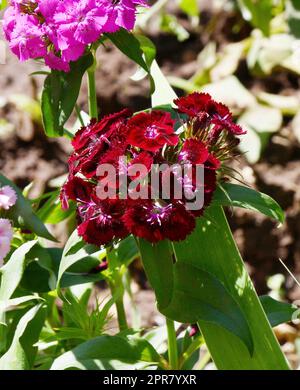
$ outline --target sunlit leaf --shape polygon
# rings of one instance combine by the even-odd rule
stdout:
[[[169,83],[160,69],[156,61],[153,61],[153,63],[151,69],[151,74],[154,81],[155,86],[155,90],[153,94],[152,95],[152,105],[153,107],[163,105],[167,103],[172,103],[174,99],[178,98],[177,97],[174,91],[171,87]]]
[[[206,85],[201,88],[201,91],[211,94],[214,99],[223,103],[227,105],[234,111],[238,112],[256,104],[256,100],[252,93],[242,85],[240,81],[234,76],[230,76],[219,81]],[[228,93],[228,91],[234,91],[234,93]]]
[[[25,259],[27,254],[33,247],[38,241],[34,240],[24,244],[14,251],[11,257],[5,265],[0,269],[1,275],[0,297],[0,301],[6,301],[10,299],[19,284],[23,274],[25,265]]]
[[[43,223],[33,211],[30,203],[23,195],[21,190],[12,182],[2,175],[0,173],[0,186],[8,185],[12,187],[16,191],[18,199],[16,205],[11,208],[7,214],[8,217],[14,221],[15,226],[19,226],[25,229],[29,229],[30,230],[40,237],[42,237],[53,241],[57,241],[49,232],[46,227]]]
[[[183,11],[189,15],[192,16],[199,16],[200,10],[199,11],[198,1],[196,0],[180,0],[179,5],[182,10]]]
[[[160,28],[163,32],[175,35],[180,43],[188,39],[190,35],[188,31],[183,27],[175,16],[167,13],[163,13],[161,14],[160,23]]]
[[[214,195],[214,203],[223,206],[231,206],[240,207],[261,213],[276,220],[281,223],[285,222],[284,221],[284,212],[275,200],[274,200],[268,195],[247,187],[239,185],[229,183],[225,183],[220,185]]]
[[[141,252],[143,265],[148,279],[156,294],[157,300],[161,308],[167,307],[172,299],[174,283],[173,276],[173,265],[172,250],[168,241],[163,241],[154,245],[145,240],[141,239],[139,241],[139,247]]]
[[[159,362],[159,356],[153,347],[146,340],[140,339],[128,339],[117,336],[110,336],[104,335],[88,341],[82,344],[70,351],[57,358],[52,365],[51,370],[62,370],[75,368],[83,370],[127,369],[132,369],[137,363],[146,363]]]
[[[98,248],[92,245],[88,245],[84,243],[82,239],[77,235],[77,230],[75,230],[70,237],[64,248],[60,262],[57,280],[57,288],[62,287],[61,282],[62,278],[66,271],[73,267],[73,273],[76,273],[76,267],[77,263],[81,262],[81,265],[85,266],[85,272],[87,272],[98,265],[99,265],[101,259],[105,257],[106,251]],[[79,271],[84,272],[81,266]],[[87,279],[86,281],[88,282],[91,280]],[[84,283],[83,279],[81,282]]]
[[[264,103],[265,103],[275,108],[280,109],[283,114],[286,115],[291,115],[291,116],[295,115],[300,108],[300,103],[299,99],[295,96],[287,96],[275,94],[272,94],[264,92],[260,92],[258,95],[258,99]]]
[[[45,307],[41,304],[30,309],[21,319],[17,325],[11,345],[4,355],[0,359],[0,370],[23,370],[30,369],[33,365],[37,349],[37,348],[33,346],[38,339],[45,319],[46,311]]]

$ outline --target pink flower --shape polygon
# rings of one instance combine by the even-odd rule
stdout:
[[[107,20],[108,16],[104,9],[100,7],[96,7],[95,0],[80,0],[76,2],[72,0],[65,0],[58,5],[54,19],[58,27],[59,43],[61,49],[64,50],[69,41],[71,44],[75,41],[79,42],[85,45],[93,42],[97,40],[102,32],[103,27]]]
[[[0,260],[3,260],[10,250],[10,245],[13,235],[13,230],[9,220],[5,219],[0,219]]]
[[[56,55],[52,52],[50,52],[44,57],[45,61],[45,64],[51,68],[52,69],[67,72],[69,72],[70,68],[69,62],[65,61],[61,58]]]
[[[47,23],[53,23],[54,21],[54,17],[57,7],[60,3],[60,0],[39,0],[38,3],[38,9],[39,11],[42,15]]]
[[[103,30],[106,32],[113,32],[117,31],[121,27],[128,30],[133,30],[136,18],[136,6],[140,5],[146,7],[148,6],[147,1],[141,0],[96,0],[97,4],[100,7],[105,9],[108,15],[108,19],[105,25]]]
[[[17,13],[16,9],[12,7],[8,7],[5,12],[4,14],[3,21],[3,29],[5,38],[9,41],[10,41],[11,37],[11,35],[16,25],[16,19]]]
[[[81,57],[93,42],[97,41],[103,32],[115,32],[122,27],[131,30],[134,26],[137,5],[147,6],[147,2],[143,0],[29,0],[11,0],[10,5],[4,14],[3,27],[5,38],[9,41],[9,45],[12,51],[22,61],[32,58],[43,57],[50,68],[67,72],[70,70],[69,62],[74,61]]]
[[[10,250],[10,243],[11,241],[6,237],[1,237],[0,235],[0,260],[3,260],[9,252]]]
[[[0,218],[0,237],[6,237],[10,240],[12,239],[13,235],[12,225],[8,219],[4,219]]]
[[[31,58],[36,58],[45,56],[47,53],[47,48],[45,42],[43,38],[43,33],[41,27],[38,22],[34,17],[30,15],[23,14],[21,15],[17,15],[15,19],[15,25],[13,31],[9,35],[10,40],[9,45],[10,48],[15,55],[17,55],[20,61],[25,61]]]
[[[0,209],[2,208],[6,210],[7,210],[15,204],[17,200],[17,196],[15,191],[9,186],[5,186],[1,188],[0,189]]]

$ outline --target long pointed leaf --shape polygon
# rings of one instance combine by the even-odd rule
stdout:
[[[290,304],[285,302],[281,302],[276,300],[271,297],[266,295],[267,296],[260,296],[260,301],[262,305],[270,323],[272,327],[274,327],[282,323],[288,322],[292,320],[292,319],[296,319],[300,317],[300,309],[295,305]]]
[[[141,339],[138,340],[134,339],[129,340],[118,336],[110,336],[104,335],[80,344],[79,346],[57,358],[52,365],[51,370],[60,370],[76,368],[84,370],[128,369],[136,363],[147,362],[159,362],[160,359],[157,353],[150,343],[145,340]]]
[[[142,260],[147,277],[152,287],[155,291],[157,300],[161,309],[167,307],[172,299],[174,282],[173,277],[173,268],[172,251],[168,241],[163,241],[155,245],[152,244],[145,240],[141,239],[139,241],[139,246],[142,256]]]
[[[8,350],[0,359],[0,370],[21,370],[30,369],[33,364],[37,348],[31,346],[37,341],[45,319],[46,309],[42,303],[30,309],[21,319],[18,324],[11,344]]]
[[[278,221],[278,222],[284,223],[284,213],[283,211],[276,201],[266,194],[262,193],[250,188],[243,186],[230,183],[226,183],[219,187],[216,191],[214,195],[214,203],[223,206],[234,206],[243,208],[259,212]]]
[[[239,304],[249,325],[254,341],[254,353],[251,357],[241,340],[221,328],[203,321],[199,321],[200,327],[215,364],[219,369],[272,370],[283,370],[289,368],[284,356],[277,341],[262,307],[234,241],[222,208],[215,206],[206,211],[205,218],[199,218],[196,230],[183,242],[174,244],[177,260],[180,262],[192,264],[205,270],[218,278]]]

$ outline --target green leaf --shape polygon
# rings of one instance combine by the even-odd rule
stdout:
[[[199,325],[211,355],[218,369],[229,370],[243,369],[247,370],[288,369],[288,365],[266,317],[234,241],[223,211],[221,207],[211,206],[206,212],[204,218],[199,218],[195,230],[185,241],[173,244],[178,262],[188,264],[207,272],[217,278],[237,303],[242,311],[250,329],[254,344],[254,352],[251,357],[242,341],[224,328],[200,320]]]
[[[52,291],[56,289],[59,270],[63,258],[66,261],[71,259],[63,257],[63,250],[59,248],[44,248],[38,245],[31,250],[27,256],[27,265],[24,271],[20,285],[24,289],[29,292],[33,292],[40,293]],[[94,271],[99,264],[101,259],[104,255],[102,252],[100,257],[98,249],[92,246],[88,245],[76,255],[76,246],[74,242],[75,249],[72,258],[75,262],[70,264],[61,276],[59,284],[61,288],[63,288],[92,282],[96,282],[104,278],[101,272]],[[78,242],[84,247],[84,245],[78,238]]]
[[[57,358],[52,365],[51,370],[62,370],[75,368],[83,370],[95,370],[118,369],[129,369],[138,363],[157,363],[160,361],[160,357],[150,343],[143,339],[125,338],[118,336],[109,336],[105,335],[93,339],[86,342]]]
[[[154,61],[151,68],[151,74],[154,81],[155,86],[155,90],[153,94],[152,95],[152,107],[159,106],[167,104],[172,104],[173,100],[177,98],[177,96],[159,67],[156,61]]]
[[[188,31],[182,26],[176,17],[176,16],[163,12],[161,15],[160,20],[160,30],[165,33],[172,34],[176,36],[179,42],[182,42],[188,39],[190,35]]]
[[[6,344],[6,336],[7,332],[6,319],[6,313],[7,309],[10,304],[10,299],[13,294],[17,288],[19,284],[23,274],[25,266],[25,261],[26,255],[36,243],[38,241],[31,241],[24,244],[14,251],[9,260],[0,270],[1,279],[0,290],[0,351],[2,351]]]
[[[28,229],[35,233],[37,236],[45,238],[53,241],[57,241],[49,232],[46,227],[36,214],[33,211],[30,203],[23,195],[21,191],[14,183],[9,180],[4,176],[0,174],[0,186],[8,185],[12,187],[15,191],[18,197],[17,202],[7,213],[8,218],[12,219],[15,225],[23,228]]]
[[[63,210],[61,204],[59,197],[59,190],[54,192],[38,211],[37,214],[42,221],[46,223],[52,224],[56,224],[61,222],[70,217],[74,213],[76,206],[74,202],[70,202],[68,210]]]
[[[39,245],[35,245],[26,257],[28,264],[24,272],[20,285],[27,290],[35,292],[46,292],[54,290],[56,286],[56,282],[57,274],[55,265],[48,248],[44,248]]]
[[[173,267],[172,250],[168,241],[162,241],[154,245],[143,239],[139,239],[139,247],[142,257],[142,261],[148,279],[156,294],[157,300],[161,309],[165,308],[169,305],[172,298],[174,281],[173,278]]]
[[[269,35],[270,31],[270,23],[272,19],[272,14],[273,0],[262,0],[258,1],[252,0],[237,0],[238,4],[241,10],[243,16],[245,20],[250,21],[253,26],[259,28],[265,35]]]
[[[226,105],[228,105],[235,113],[239,113],[243,110],[248,108],[256,104],[256,100],[254,96],[239,80],[236,76],[232,75],[225,78],[201,87],[201,92],[205,92],[210,94],[217,101],[219,101]],[[228,94],[228,91],[234,91],[234,94]]]
[[[218,187],[214,195],[214,204],[224,206],[232,206],[239,207],[259,212],[278,221],[278,222],[283,223],[285,218],[283,211],[276,201],[271,198],[270,196],[247,187],[239,185],[228,183],[224,183]]]
[[[7,6],[7,0],[1,0],[0,3],[0,10],[5,9]]]
[[[12,342],[8,350],[0,359],[0,370],[25,370],[30,369],[33,365],[37,349],[37,348],[33,346],[38,340],[46,315],[46,308],[41,304],[30,309],[20,320],[16,328]]]
[[[41,104],[44,127],[47,136],[52,137],[63,136],[63,127],[70,116],[76,103],[80,90],[82,78],[87,69],[93,65],[93,57],[91,53],[80,58],[78,61],[71,63],[71,69],[68,73],[52,70],[50,75],[45,80],[44,86],[42,94]]]
[[[77,339],[84,340],[84,342],[87,338],[87,335],[85,330],[73,327],[65,327],[58,329],[57,333],[53,337],[53,341],[58,340],[64,340]],[[46,340],[49,341],[51,340]]]
[[[23,296],[16,298],[9,299],[6,303],[6,310],[19,306],[32,301],[33,300],[43,300],[42,298],[37,295],[30,295],[26,296]]]
[[[75,273],[76,271],[76,263],[82,262],[86,267],[86,272],[99,265],[101,259],[105,257],[106,251],[98,248],[92,245],[86,245],[83,241],[78,235],[76,229],[70,237],[65,246],[60,263],[59,268],[57,280],[57,287],[59,290],[62,286],[61,282],[62,278],[66,271],[73,267],[72,271]],[[81,266],[79,272],[83,272]],[[88,262],[89,259],[92,262]]]
[[[299,99],[295,96],[287,96],[275,94],[271,94],[266,92],[260,92],[258,95],[258,99],[264,103],[265,103],[273,107],[281,110],[282,114],[286,115],[293,116],[297,113],[300,108],[300,103]]]
[[[140,45],[140,48],[143,54],[147,68],[148,73],[151,66],[156,56],[156,48],[152,41],[147,37],[143,35],[137,34],[136,33],[135,37],[138,41]]]
[[[173,265],[172,251],[168,242],[164,241],[154,245],[144,240],[139,240],[142,259],[146,274],[150,283],[154,290],[157,298],[159,310],[166,316],[178,322],[187,323],[195,323],[200,320],[215,324],[226,329],[242,339],[251,353],[253,352],[253,343],[251,334],[247,323],[240,308],[221,283],[213,276],[197,267],[184,263],[179,262]]]
[[[241,339],[247,347],[251,355],[253,354],[253,341],[249,327],[243,313],[236,302],[231,295],[217,278],[205,271],[197,267],[184,262],[178,262],[174,267],[174,286],[172,300],[168,306],[161,311],[168,317],[176,321],[184,323],[195,323],[199,321],[217,325],[225,329]]]
[[[199,10],[198,1],[196,0],[180,0],[179,5],[182,11],[189,15],[190,16],[199,16]]]
[[[119,266],[123,265],[129,266],[132,262],[133,261],[139,257],[139,252],[136,241],[132,235],[131,235],[121,241],[117,245],[110,253],[110,258],[113,257],[116,262],[116,265]]]
[[[24,244],[14,251],[8,262],[0,269],[1,275],[0,298],[0,302],[9,300],[18,286],[21,280],[24,271],[25,263],[25,259],[27,254],[38,241],[34,240]]]
[[[298,0],[286,0],[286,14],[289,28],[290,32],[295,38],[299,39],[300,37],[300,6]]]
[[[278,301],[269,296],[265,295],[266,296],[260,296],[260,301],[262,305],[270,323],[273,328],[278,325],[292,320],[300,317],[300,309],[295,305],[283,302]]]
[[[239,119],[239,124],[242,126],[246,126],[251,128],[259,133],[273,133],[279,131],[282,125],[283,118],[280,109],[257,104],[248,109]]]
[[[114,33],[110,33],[104,34],[117,48],[138,65],[149,75],[151,84],[151,91],[154,88],[152,78],[150,72],[150,67],[155,57],[156,53],[155,47],[151,41],[147,38],[143,36],[139,35],[137,37],[130,32],[122,28],[120,30]]]

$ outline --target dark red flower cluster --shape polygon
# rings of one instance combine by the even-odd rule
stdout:
[[[131,234],[155,242],[166,239],[177,241],[185,239],[194,229],[197,217],[201,216],[205,208],[210,204],[224,163],[233,153],[239,141],[236,135],[244,134],[242,128],[234,123],[232,115],[225,105],[215,102],[209,94],[196,93],[176,100],[177,110],[177,122],[169,112],[154,110],[133,115],[131,111],[127,109],[104,118],[99,122],[92,120],[90,124],[77,132],[72,142],[74,151],[69,160],[69,176],[61,192],[61,200],[64,208],[68,208],[68,200],[77,202],[78,232],[86,242],[98,245],[105,245]],[[155,165],[162,164],[169,167],[173,176],[172,166],[188,164],[194,170],[200,163],[204,169],[204,179],[201,185],[204,195],[204,204],[200,209],[191,210],[187,207],[188,201],[184,196],[179,200],[171,190],[169,198],[165,198],[160,189],[155,198],[149,195],[147,199],[134,199],[121,196],[120,181],[115,181],[116,196],[106,199],[100,199],[97,195],[97,185],[99,178],[97,169],[104,164],[110,164],[115,168],[117,173],[124,172],[130,184],[137,178],[141,179],[139,186],[145,188],[150,195],[152,184],[150,172]],[[196,192],[198,184],[193,175],[188,182],[184,177],[179,178],[183,189],[189,188]],[[143,176],[136,173],[134,169],[135,164],[143,164],[149,174]],[[163,188],[164,182],[164,171],[158,177]],[[126,166],[120,166],[119,160],[122,156],[126,161]]]

